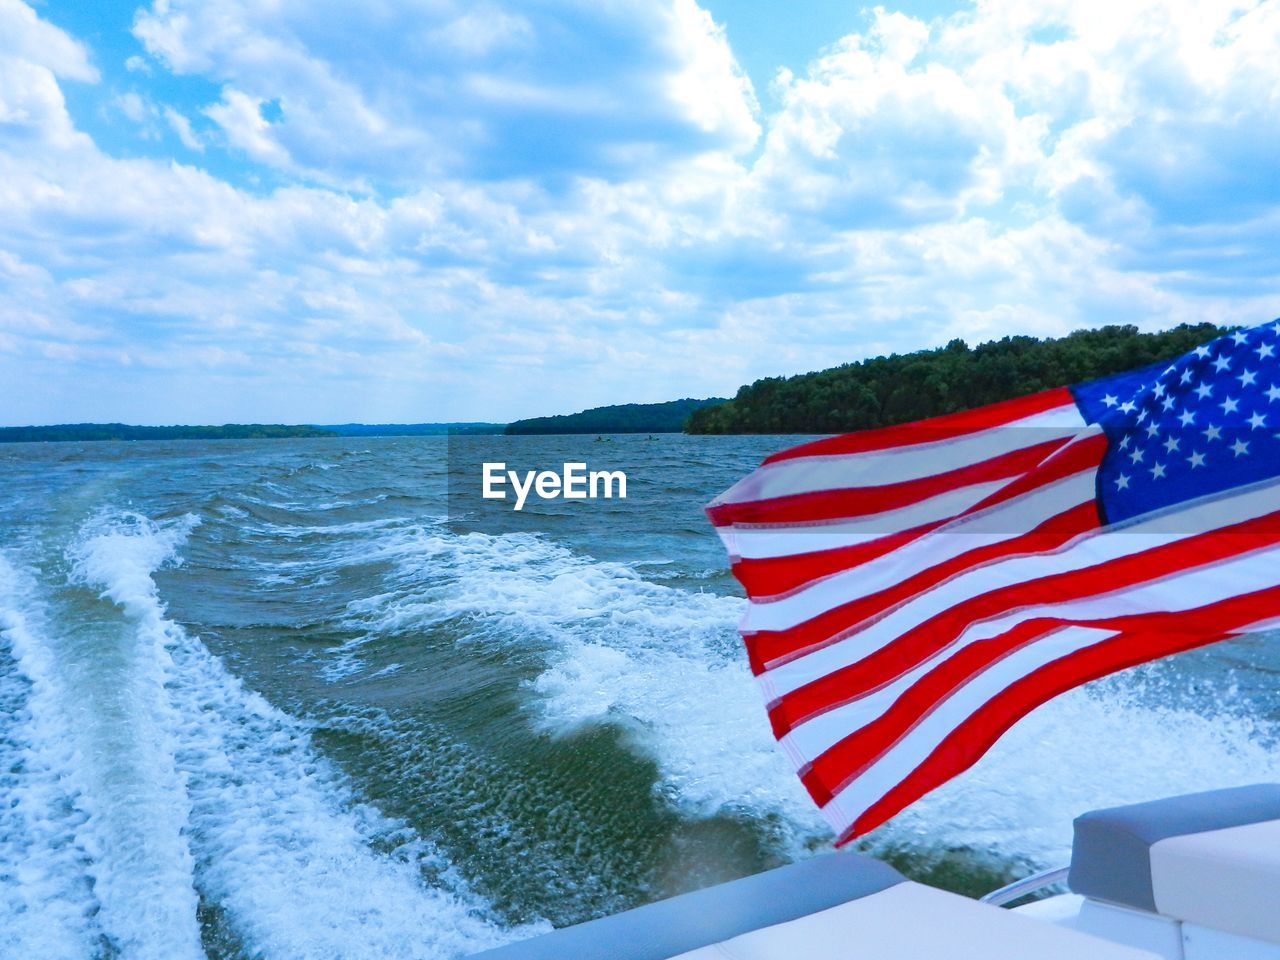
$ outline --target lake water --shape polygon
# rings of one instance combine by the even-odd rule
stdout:
[[[701,505],[793,438],[662,437],[656,440],[532,437],[468,439],[467,455],[557,469],[565,459],[628,472],[627,500],[531,503],[522,511],[460,495],[475,471],[444,438],[0,445],[0,955],[27,958],[449,958],[814,854],[828,848],[831,836],[773,743],[734,628],[745,604]],[[1027,717],[974,769],[900,815],[861,844],[915,877],[973,894],[1031,868],[1066,862],[1072,816],[1088,808],[1217,786],[1280,779],[1277,643],[1252,637],[1181,656],[1077,690]]]

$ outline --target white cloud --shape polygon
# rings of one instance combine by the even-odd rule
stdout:
[[[314,0],[158,2],[135,22],[156,72],[130,71],[126,95],[104,88],[101,101],[159,129],[179,157],[279,185],[251,190],[178,159],[123,159],[97,146],[70,120],[61,85],[98,79],[86,49],[15,0],[0,0],[0,407],[10,419],[497,419],[603,403],[729,392],[743,381],[893,350],[1021,332],[1049,334],[1104,322],[1252,321],[1276,312],[1280,191],[1273,161],[1280,134],[1277,14],[1269,6],[1230,2],[1136,4],[990,2],[931,25],[881,9],[861,34],[837,40],[804,71],[779,77],[774,110],[762,111],[721,30],[692,0],[468,6],[450,1],[359,9]],[[165,95],[165,71],[197,77],[216,91],[199,110]]]
[[[262,114],[263,100],[228,87],[223,89],[221,102],[205,108],[204,113],[221,127],[231,145],[243,151],[258,162],[286,168],[292,166],[288,151],[277,141],[271,125]]]
[[[84,46],[59,29],[40,19],[34,10],[21,0],[0,0],[0,56],[23,62],[35,67],[43,67],[59,77],[87,82],[97,82],[99,73],[91,64]]]
[[[778,82],[781,109],[768,119],[765,150],[752,171],[749,195],[761,207],[778,210],[784,222],[804,212],[836,231],[894,230],[922,240],[929,232],[912,227],[977,219],[1011,232],[1025,223],[1067,221],[1107,249],[1103,262],[1159,283],[1164,272],[1185,291],[1199,282],[1219,296],[1224,288],[1213,282],[1229,249],[1207,256],[1213,232],[1203,225],[1230,225],[1234,257],[1271,262],[1272,229],[1264,224],[1280,203],[1280,179],[1271,160],[1280,141],[1280,62],[1268,54],[1280,44],[1280,17],[1273,5],[1222,0],[1206,3],[1051,3],[991,2],[929,25],[878,9],[867,32],[837,42],[802,78],[783,73]],[[1254,297],[1261,289],[1247,284],[1240,295]]]
[[[426,31],[428,46],[442,45],[466,56],[480,58],[500,49],[524,46],[533,39],[533,29],[526,18],[487,4],[481,4],[447,21],[442,25]]]
[[[974,204],[998,200],[1018,159],[1022,141],[1036,133],[1021,122],[1006,99],[961,75],[953,65],[936,61],[916,62],[928,39],[928,28],[899,14],[878,13],[870,33],[845,39],[812,65],[807,78],[784,80],[778,90],[783,108],[770,122],[765,151],[754,172],[766,192],[786,204],[812,213],[837,229],[939,221],[958,215]]]
[[[425,176],[505,177],[573,173],[632,176],[646,164],[712,149],[749,150],[757,134],[754,96],[722,34],[692,0],[629,0],[603,5],[567,2],[526,9],[510,4],[471,5],[446,1],[403,7],[359,7],[292,0],[267,6],[242,0],[166,0],[139,14],[133,30],[151,55],[180,74],[200,74],[224,86],[224,102],[209,109],[231,140],[256,160],[333,183],[411,185]],[[250,101],[279,103],[283,115],[267,132],[242,108]]]
[[[667,77],[667,90],[671,100],[684,108],[686,117],[706,134],[724,136],[726,148],[738,151],[749,150],[759,137],[760,129],[755,117],[758,107],[750,81],[737,64],[723,31],[694,0],[675,0],[672,12],[673,26],[668,32],[675,61],[681,65]]]
[[[58,79],[93,83],[99,78],[82,46],[64,33],[39,19],[31,8],[16,0],[0,0],[0,149],[28,150],[41,143],[69,147],[84,139],[74,128],[65,110],[65,101]]]
[[[115,101],[116,106],[124,116],[136,124],[143,124],[154,115],[154,109],[150,104],[146,103],[138,93],[131,91],[117,97]]]
[[[198,152],[203,152],[205,148],[203,143],[193,130],[189,119],[184,115],[171,107],[163,107],[163,115],[166,121],[179,139],[188,149]]]

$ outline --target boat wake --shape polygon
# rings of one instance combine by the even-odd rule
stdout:
[[[89,870],[91,859],[81,840],[87,817],[75,779],[79,764],[62,705],[66,700],[56,687],[50,651],[38,641],[43,629],[38,610],[30,604],[35,583],[0,553],[0,904],[0,955],[68,960],[92,956],[100,945],[98,928],[92,918],[98,907]]]
[[[641,577],[641,566],[596,561],[537,534],[453,534],[437,528],[381,529],[365,548],[397,562],[390,592],[351,606],[352,622],[361,632],[352,655],[378,640],[449,620],[465,632],[459,642],[537,654],[542,665],[527,686],[533,724],[565,736],[590,724],[618,724],[632,732],[630,742],[658,763],[661,795],[689,817],[745,813],[773,825],[782,854],[796,858],[822,844],[830,834],[773,742],[735,630],[743,605],[739,598],[664,586]],[[1280,779],[1275,723],[1252,718],[1232,696],[1200,696],[1156,682],[1159,667],[1147,667],[1093,684],[1052,701],[1018,724],[976,767],[918,803],[863,842],[864,850],[925,866],[958,853],[999,873],[1067,862],[1072,820],[1080,811],[1216,787]]]
[[[596,723],[622,726],[632,747],[658,763],[658,793],[687,816],[747,815],[787,825],[775,839],[796,857],[826,832],[825,826],[776,747],[749,672],[740,654],[736,623],[744,604],[736,597],[678,589],[646,580],[629,564],[595,561],[536,534],[457,534],[422,527],[380,534],[382,555],[397,559],[391,592],[350,606],[352,621],[364,639],[398,635],[448,621],[476,651],[497,650],[541,659],[536,675],[528,684],[530,722],[538,729],[564,737]]]
[[[483,902],[439,864],[441,855],[420,840],[397,845],[398,825],[355,803],[341,778],[313,748],[306,727],[245,687],[193,636],[166,616],[152,574],[176,557],[195,520],[185,518],[160,524],[133,514],[112,514],[89,521],[66,552],[66,583],[41,591],[40,578],[8,557],[0,563],[0,630],[3,634],[3,796],[0,800],[3,862],[21,866],[0,872],[0,955],[47,958],[117,956],[150,960],[248,956],[270,958],[447,958],[474,952],[530,932],[501,930]],[[424,881],[426,867],[449,882],[437,886]]]
[[[216,514],[217,539],[188,515],[158,522],[133,513],[104,513],[81,525],[65,544],[0,550],[0,956],[87,960],[454,958],[528,935],[546,924],[511,929],[505,922],[540,916],[577,919],[721,876],[809,855],[830,835],[774,743],[736,635],[740,598],[645,576],[664,567],[600,560],[545,535],[459,532],[440,522],[388,517],[318,527]],[[1194,661],[1179,661],[1108,679],[1055,700],[1017,725],[976,767],[907,810],[865,841],[864,847],[924,876],[939,862],[998,873],[1065,862],[1073,816],[1085,809],[1280,777],[1275,720],[1249,718],[1228,687],[1207,696],[1160,678],[1193,676]],[[308,609],[298,677],[310,670],[335,702],[293,717],[257,694],[166,610],[156,573],[224,543],[250,543],[256,554],[160,579],[225,571],[262,579],[262,594],[278,604],[319,590],[327,606]],[[1235,660],[1256,679],[1260,653],[1251,649]],[[766,853],[718,850],[721,843],[757,843]],[[1195,668],[1221,681],[1226,659]],[[703,881],[688,871],[724,853]],[[359,799],[372,797],[394,820]]]

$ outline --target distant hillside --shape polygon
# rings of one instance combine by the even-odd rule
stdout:
[[[336,434],[325,429],[311,426],[269,424],[236,424],[193,426],[180,425],[166,426],[138,426],[115,423],[103,424],[81,423],[43,426],[0,427],[0,442],[169,440],[174,439],[248,439],[314,437],[330,437]]]
[[[381,424],[302,425],[256,424],[138,426],[117,423],[103,424],[82,423],[42,426],[0,427],[0,442],[99,441],[249,439],[304,438],[350,436],[354,437],[447,435],[451,433],[470,434],[501,434],[505,424],[466,422],[460,423]]]
[[[508,425],[504,431],[508,434],[561,434],[662,433],[681,432],[686,419],[694,412],[709,405],[724,404],[724,398],[711,398],[702,400],[684,399],[652,404],[628,404],[599,407],[573,414],[534,418],[517,421]]]
[[[694,411],[685,424],[686,431],[697,434],[788,433],[834,434],[913,421],[1116,373],[1173,358],[1225,332],[1212,324],[1184,325],[1160,333],[1142,334],[1133,326],[1114,326],[1078,331],[1064,338],[1042,340],[1026,336],[1008,337],[972,348],[957,338],[942,348],[864,360],[809,374],[762,379],[740,389],[732,401]]]
[[[396,424],[368,424],[354,423],[331,425],[322,425],[320,429],[342,436],[416,436],[490,434],[502,434],[506,424],[482,422],[441,422],[437,423]]]

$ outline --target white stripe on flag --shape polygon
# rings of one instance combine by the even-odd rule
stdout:
[[[854,664],[897,639],[901,634],[960,603],[985,594],[1039,578],[1083,569],[1179,541],[1204,532],[1211,525],[1221,527],[1274,513],[1280,507],[1274,489],[1264,488],[1169,515],[1153,517],[1122,530],[1086,535],[1057,552],[1010,558],[970,570],[918,596],[853,635],[772,668],[759,678],[767,699],[771,701],[837,669]],[[857,569],[819,582],[804,593],[773,602],[750,605],[744,617],[743,631],[785,629],[808,620],[845,601],[848,595],[830,587],[837,580],[857,573]],[[817,599],[806,605],[798,602],[811,594]]]
[[[803,587],[779,599],[754,597],[752,603],[769,612],[758,615],[751,611],[743,623],[743,630],[781,629],[805,621],[829,609],[878,592],[973,549],[1015,538],[1094,499],[1095,470],[1090,469],[963,519],[962,522],[938,528],[896,550]],[[776,530],[777,550],[792,534]]]
[[[1010,423],[953,438],[865,452],[796,458],[764,465],[737,483],[713,502],[713,506],[726,503],[735,504],[812,492],[879,486],[887,482],[900,483],[932,476],[983,462],[1008,453],[1059,438],[1069,438],[1087,426],[1074,403],[1039,413]]]
[[[1280,547],[1272,547],[1168,578],[1145,582],[1132,587],[1068,602],[1024,608],[1000,618],[970,625],[951,645],[889,685],[852,702],[801,722],[782,741],[789,756],[809,763],[851,733],[882,716],[909,687],[934,669],[945,669],[947,661],[970,645],[1004,634],[1021,623],[1041,617],[1080,621],[1144,613],[1154,610],[1175,613],[1184,612],[1273,586],[1280,557]]]
[[[1069,626],[1019,650],[1003,659],[962,687],[927,716],[888,752],[842,790],[823,808],[823,812],[838,834],[847,829],[871,806],[897,785],[925,760],[956,727],[990,700],[1018,680],[1055,660],[1116,636],[1116,631]]]
[[[809,553],[872,542],[889,534],[953,518],[1007,485],[1007,478],[995,481],[956,488],[937,496],[919,501],[906,507],[859,517],[816,524],[761,526],[741,525],[720,530],[734,529],[737,552],[731,555],[736,559],[761,559]]]

